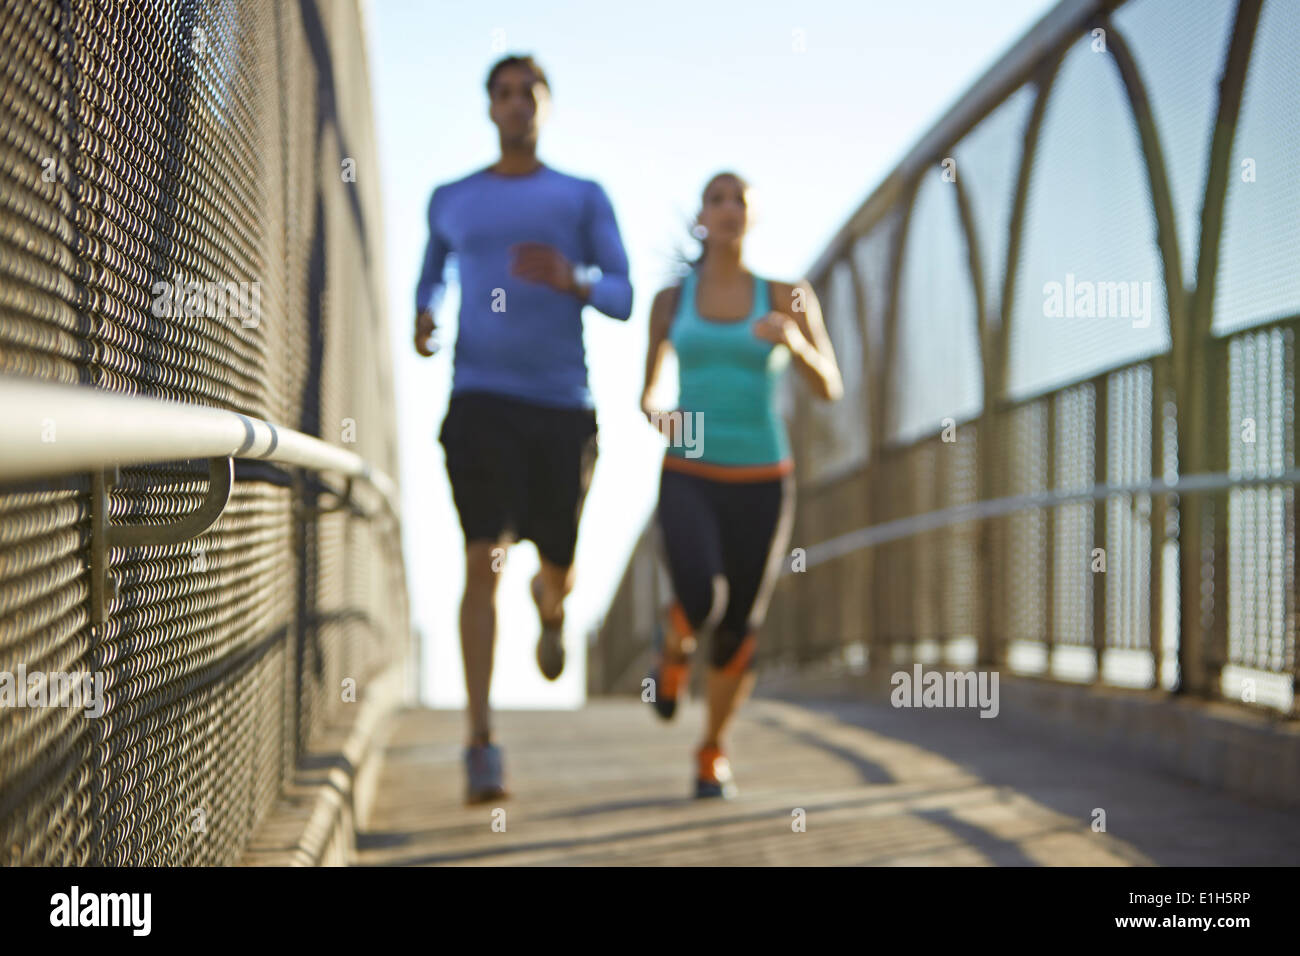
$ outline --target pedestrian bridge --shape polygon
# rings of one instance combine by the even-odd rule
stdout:
[[[809,269],[845,377],[844,401],[821,407],[794,388],[787,397],[800,499],[791,550],[760,645],[758,692],[737,717],[731,754],[741,792],[735,801],[688,800],[699,696],[665,726],[639,698],[668,595],[651,525],[635,546],[602,625],[586,646],[589,704],[577,712],[502,712],[497,720],[511,796],[497,805],[462,805],[463,715],[418,707],[396,474],[397,434],[377,226],[378,178],[339,176],[340,162],[377,169],[359,10],[352,2],[98,4],[0,4],[0,394],[0,672],[29,683],[0,682],[0,859],[11,865],[545,864],[736,865],[1266,865],[1300,860],[1300,709],[1297,704],[1296,327],[1300,320],[1300,128],[1275,119],[1293,114],[1300,9],[1282,0],[1063,0],[919,139]],[[45,693],[67,675],[93,675],[96,717]],[[149,307],[156,280],[176,291],[163,315]],[[212,286],[259,290],[214,307]],[[984,697],[954,698],[969,676]]]
[[[1097,746],[1080,727],[1047,734],[1024,713],[983,721],[974,713],[938,709],[918,713],[897,709],[859,685],[823,679],[788,688],[777,682],[744,706],[732,736],[732,760],[741,793],[731,802],[692,799],[690,755],[704,717],[702,703],[683,708],[674,725],[662,725],[647,704],[620,698],[597,698],[581,711],[503,712],[497,718],[512,796],[500,803],[461,807],[463,717],[419,708],[398,713],[388,727],[356,840],[357,866],[510,865],[764,866],[1158,866],[1293,865],[1300,856],[1300,833],[1293,810],[1268,808]]]

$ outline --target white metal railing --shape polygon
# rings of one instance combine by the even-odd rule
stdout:
[[[365,480],[380,494],[394,519],[400,516],[397,488],[389,477],[357,455],[300,432],[239,413],[207,407],[115,393],[89,387],[62,385],[0,374],[0,481],[57,476],[79,471],[198,458],[245,458],[296,466]]]
[[[1054,489],[969,502],[884,522],[844,533],[806,548],[804,567],[812,567],[863,549],[955,525],[1008,515],[1019,512],[1101,500],[1119,496],[1123,497],[1195,494],[1250,487],[1289,485],[1300,485],[1300,469],[1290,469],[1278,473],[1254,475],[1234,475],[1226,473],[1207,473],[1187,475],[1167,480],[1154,478],[1146,481],[1117,485],[1099,484],[1074,490]]]

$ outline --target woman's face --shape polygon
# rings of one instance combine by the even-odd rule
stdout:
[[[720,176],[711,182],[705,192],[698,220],[707,230],[707,242],[737,242],[746,232],[748,207],[745,191],[740,182],[731,176]]]

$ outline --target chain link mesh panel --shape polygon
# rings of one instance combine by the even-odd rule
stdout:
[[[397,473],[394,399],[378,258],[378,188],[360,12],[354,3],[205,0],[2,0],[0,21],[0,372],[225,409],[283,424],[353,451],[390,475]],[[215,524],[194,540],[168,545],[108,549],[111,590],[102,630],[90,627],[91,485],[82,475],[63,490],[0,492],[0,671],[102,674],[104,713],[94,718],[67,707],[0,707],[0,858],[10,864],[232,864],[276,797],[306,743],[384,671],[407,660],[409,625],[400,539],[395,527],[342,511],[317,515],[323,485],[311,474],[238,468],[229,503]],[[208,487],[201,461],[125,467],[107,499],[112,523],[164,525],[196,509]],[[47,441],[58,441],[59,421],[46,420]]]
[[[1295,488],[1290,485],[1232,489],[1229,499],[1227,662],[1276,673],[1293,673],[1296,666],[1296,603]],[[1229,408],[1229,469],[1234,475],[1271,475],[1295,466],[1295,330],[1288,326],[1238,334],[1228,342]]]
[[[1150,643],[1151,575],[1152,570],[1151,495],[1140,494],[1107,500],[1105,507],[1105,571],[1106,603],[1105,637],[1108,648],[1147,649]],[[1152,381],[1150,365],[1141,365],[1119,370],[1108,376],[1104,387],[1108,387],[1107,414],[1106,482],[1117,485],[1138,485],[1152,480]]]
[[[1009,330],[1008,394],[1014,397],[1031,396],[1170,349],[1168,310],[1150,190],[1136,122],[1113,57],[1096,50],[1087,36],[1072,44],[1050,89],[1029,180],[1028,194]]]
[[[1249,62],[1232,157],[1228,167],[1221,261],[1215,292],[1214,327],[1221,335],[1270,320],[1300,316],[1300,271],[1294,267],[1300,252],[1300,111],[1297,107],[1296,74],[1300,61],[1296,40],[1300,33],[1300,5],[1280,0],[1264,2]]]
[[[980,249],[986,313],[996,325],[1000,314],[1012,204],[1022,147],[1024,128],[1033,104],[1034,90],[1033,86],[1023,86],[1004,101],[957,144],[953,151],[957,174],[971,206],[973,223]]]
[[[890,416],[885,425],[888,441],[911,442],[940,428],[944,418],[964,421],[978,414],[982,404],[978,316],[954,182],[945,178],[949,171],[937,168],[923,173],[908,225],[898,286],[897,339],[892,361],[892,395],[885,397]]]

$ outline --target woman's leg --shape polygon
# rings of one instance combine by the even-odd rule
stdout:
[[[726,751],[723,740],[730,721],[735,712],[751,692],[756,679],[755,671],[749,669],[736,673],[730,673],[710,667],[707,682],[708,716],[700,748],[715,748]]]
[[[794,486],[792,474],[776,481],[734,486],[719,499],[723,502],[722,547],[730,597],[726,609],[713,636],[707,694],[709,709],[702,747],[719,749],[734,713],[751,692],[756,678],[754,667],[757,633],[763,622],[775,583],[783,564],[793,524]]]
[[[665,635],[665,651],[671,656],[679,655],[683,638],[695,634],[720,613],[725,599],[725,585],[722,550],[718,518],[699,478],[665,470],[662,475],[657,513],[665,561],[676,600]]]

